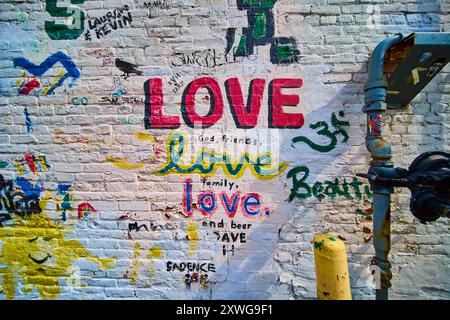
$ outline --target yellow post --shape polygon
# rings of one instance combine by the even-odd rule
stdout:
[[[316,272],[317,294],[319,300],[351,300],[350,281],[349,277],[348,266],[345,243],[335,236],[327,234],[317,235],[314,238],[314,251]]]

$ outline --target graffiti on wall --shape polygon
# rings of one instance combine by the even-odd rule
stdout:
[[[31,133],[33,131],[31,117],[30,119],[30,115],[27,108],[26,107],[24,108],[25,122],[27,130],[27,133]]]
[[[41,194],[43,190],[40,183],[33,184],[24,178],[18,176],[15,181],[11,180],[5,180],[3,176],[0,173],[0,227],[5,222],[11,219],[13,214],[24,216],[42,212],[42,210],[39,203]]]
[[[85,202],[78,205],[78,219],[82,219],[90,217],[93,217],[96,212],[95,208],[90,204]]]
[[[192,283],[200,283],[202,287],[206,288],[209,282],[208,277],[209,277],[208,273],[216,273],[216,267],[214,263],[200,262],[179,262],[167,261],[166,266],[166,271],[169,272],[182,272],[180,273],[189,272],[184,275],[184,281],[186,285],[187,289],[190,289]]]
[[[53,40],[67,40],[76,39],[83,33],[84,29],[85,15],[83,11],[81,11],[77,4],[83,4],[85,0],[70,0],[70,5],[65,8],[65,1],[51,0],[45,0],[45,9],[53,18],[64,18],[65,23],[50,21],[45,21],[45,30],[50,38]]]
[[[349,184],[345,179],[341,181],[337,178],[333,181],[327,180],[323,182],[318,181],[311,185],[306,182],[310,172],[308,166],[299,165],[290,170],[287,175],[287,179],[292,179],[293,188],[287,202],[291,202],[296,198],[301,200],[313,197],[320,201],[326,198],[334,200],[337,196],[341,196],[347,199],[353,199],[350,190],[351,185],[354,194],[358,200],[362,200],[360,188],[362,184],[355,176]],[[317,131],[317,135],[329,138],[329,143],[325,145],[321,145],[314,142],[307,137],[303,136],[298,136],[292,139],[291,147],[295,147],[294,144],[299,143],[304,143],[314,150],[323,153],[328,153],[336,148],[338,141],[337,136],[343,136],[342,143],[348,142],[349,136],[346,130],[350,125],[349,121],[344,121],[345,112],[340,110],[339,115],[339,120],[334,112],[331,116],[331,125],[335,130],[330,132],[330,124],[324,121],[320,121],[312,124],[309,127]],[[370,189],[365,185],[365,191],[368,196],[371,196]]]
[[[124,5],[123,7],[109,11],[103,16],[91,19],[88,20],[88,30],[84,34],[85,40],[92,41],[95,36],[96,39],[100,39],[109,34],[113,31],[118,30],[131,25],[132,21],[132,16],[128,5]]]
[[[247,152],[243,152],[235,161],[232,156],[226,153],[219,154],[208,148],[202,148],[202,150],[192,157],[189,163],[187,163],[185,155],[189,148],[189,136],[179,131],[174,131],[168,137],[166,143],[166,161],[158,168],[152,169],[152,173],[159,175],[168,175],[172,174],[187,175],[197,174],[205,177],[209,177],[215,174],[220,167],[227,177],[234,179],[240,179],[248,169],[254,177],[265,180],[269,180],[278,176],[287,169],[288,165],[285,161],[279,164],[274,164],[270,152],[263,152],[254,157]],[[154,159],[150,159],[146,161],[138,163],[133,163],[125,159],[120,159],[113,157],[107,157],[107,161],[124,170],[135,170],[143,168],[152,163]]]
[[[181,107],[182,117],[187,126],[193,128],[197,127],[208,128],[214,125],[222,118],[224,111],[224,101],[221,88],[216,79],[209,77],[202,77],[194,80],[187,85],[183,93]],[[226,94],[236,127],[244,129],[254,128],[257,124],[262,104],[262,99],[266,84],[266,79],[253,79],[250,83],[247,103],[245,105],[241,85],[238,78],[231,78],[225,81]],[[298,106],[300,102],[299,94],[283,94],[282,90],[286,88],[300,88],[304,85],[302,79],[274,79],[268,85],[268,127],[273,128],[301,128],[304,123],[304,117],[302,113],[286,113],[282,106]],[[181,126],[180,115],[164,115],[163,83],[161,78],[153,78],[146,81],[144,85],[145,97],[145,129],[175,129]],[[199,90],[204,88],[209,92],[210,110],[204,117],[196,112],[196,95]]]
[[[143,72],[139,70],[137,65],[130,63],[119,58],[116,58],[115,62],[115,66],[121,71],[123,72],[123,75],[122,76],[125,80],[129,78],[130,76],[130,74],[142,75],[144,73]]]
[[[61,150],[68,150],[68,154],[58,154],[56,158],[63,162],[74,155],[81,169],[54,174],[62,181],[85,181],[82,186],[55,182],[38,177],[51,169],[45,157],[27,153],[20,159],[11,162],[11,168],[15,165],[17,175],[7,180],[0,174],[0,274],[3,278],[0,290],[10,299],[23,292],[27,294],[36,291],[41,298],[56,298],[61,292],[61,280],[66,277],[69,284],[74,274],[76,260],[87,259],[104,269],[111,266],[113,259],[101,259],[92,254],[75,239],[65,237],[73,230],[69,227],[71,216],[75,225],[88,225],[98,212],[91,203],[75,200],[74,190],[98,192],[112,191],[111,197],[131,195],[139,201],[151,201],[152,222],[144,222],[138,214],[128,212],[118,220],[128,220],[118,233],[132,250],[127,254],[126,284],[149,287],[162,257],[167,253],[166,272],[180,277],[180,283],[190,289],[196,285],[206,289],[217,266],[211,262],[203,262],[211,247],[218,249],[214,258],[225,260],[233,256],[251,242],[249,238],[260,222],[275,212],[278,199],[269,201],[270,196],[282,191],[279,184],[267,184],[268,188],[261,193],[261,181],[250,182],[245,179],[273,180],[288,171],[287,178],[293,181],[287,202],[298,200],[364,200],[371,197],[370,189],[357,179],[333,178],[310,181],[310,167],[298,165],[288,169],[288,163],[279,161],[276,152],[259,152],[263,140],[241,136],[222,122],[232,118],[238,133],[258,127],[285,129],[300,129],[304,124],[303,106],[300,102],[300,94],[286,94],[303,87],[303,80],[294,78],[251,79],[246,65],[241,66],[247,76],[236,75],[222,82],[207,76],[185,80],[198,67],[211,69],[245,61],[257,61],[262,46],[270,46],[270,63],[280,65],[299,63],[298,39],[276,36],[274,13],[277,0],[237,0],[238,9],[246,16],[248,27],[227,29],[225,52],[214,49],[172,47],[174,54],[166,60],[172,70],[161,69],[155,76],[167,74],[168,93],[165,97],[162,78],[150,78],[144,83],[145,99],[141,95],[131,96],[133,79],[143,75],[144,67],[128,61],[142,61],[148,50],[138,46],[141,39],[136,38],[136,51],[126,48],[127,39],[114,39],[112,36],[130,34],[121,29],[136,23],[136,27],[148,27],[148,21],[133,21],[135,11],[127,5],[115,10],[108,5],[104,11],[83,12],[76,5],[84,4],[85,0],[45,0],[46,10],[53,19],[45,22],[45,30],[52,40],[77,39],[82,35],[86,43],[67,42],[71,53],[89,45],[78,62],[86,79],[95,78],[87,87],[98,88],[99,92],[68,94],[66,101],[76,107],[60,111],[58,106],[54,106],[55,123],[64,118],[66,127],[56,129],[52,142]],[[25,58],[14,59],[14,64],[23,74],[17,82],[20,95],[37,96],[52,95],[72,79],[66,89],[72,87],[81,74],[75,62],[66,54],[57,51],[37,66]],[[316,133],[312,136],[297,135],[292,140],[290,151],[301,145],[318,152],[320,157],[350,140],[348,129],[350,125],[343,111],[308,126]],[[116,141],[107,146],[108,152],[115,152],[105,160],[121,170],[149,170],[137,173],[132,187],[128,190],[127,172],[95,172],[103,164],[90,165],[100,146],[95,134],[105,135],[113,133]],[[206,133],[195,137],[175,130],[162,137],[136,131],[143,121],[146,129],[177,129],[185,124],[189,128],[224,127],[224,134]],[[164,13],[157,10],[173,9],[173,1],[155,1],[143,3],[152,19],[161,13],[174,19],[172,11],[185,10],[185,6]],[[153,190],[179,179],[185,180],[178,185],[179,199],[167,201],[166,193]],[[103,118],[71,126],[69,118],[94,116]],[[33,132],[32,117],[25,106],[23,112],[27,134]],[[144,247],[144,241],[134,243],[138,239],[164,241],[164,251],[160,246]],[[235,155],[230,152],[216,150],[220,144],[230,147],[246,147]],[[356,214],[365,221],[370,220],[371,211],[357,209]],[[104,78],[113,81],[112,87],[106,86],[98,76],[112,73],[118,76]],[[90,144],[91,155],[84,155],[82,148],[65,144]],[[111,42],[112,48],[96,48],[95,40]],[[210,243],[202,243],[204,234],[200,227],[209,228]],[[371,129],[376,130],[381,124],[381,118],[371,119]],[[181,256],[174,252],[171,240],[181,240],[174,247],[183,249]],[[93,194],[91,199],[115,201],[105,195]],[[280,74],[280,70],[263,66],[268,73]],[[160,220],[163,216],[176,219],[165,224]],[[0,168],[9,168],[10,162],[0,162]],[[26,22],[28,16],[19,12],[21,22]],[[198,141],[204,148],[192,152]],[[130,116],[145,112],[145,119]],[[137,195],[136,188],[140,191],[150,190],[148,194]],[[51,113],[42,108],[38,112],[47,116]],[[301,107],[288,114],[287,107]],[[194,184],[194,175],[200,176],[200,182]],[[119,205],[117,209],[122,215],[124,206]],[[363,232],[366,236],[371,233],[364,226]],[[218,74],[227,74],[223,67]],[[131,125],[126,127],[110,125],[114,124]],[[164,42],[169,47],[173,39]],[[165,113],[165,107],[175,112]],[[94,230],[99,235],[106,230]],[[38,98],[39,103],[50,99]],[[241,218],[252,223],[238,222]],[[17,234],[25,235],[16,241]],[[99,121],[99,128],[91,129]],[[93,177],[93,184],[85,176]],[[220,271],[230,267],[221,265]]]
[[[302,200],[308,199],[313,197],[318,200],[321,201],[326,198],[334,200],[339,196],[350,200],[355,199],[362,200],[362,195],[361,186],[364,184],[354,176],[350,183],[346,179],[340,180],[336,178],[333,180],[318,181],[313,184],[307,182],[310,171],[308,167],[304,166],[297,166],[287,173],[287,178],[292,180],[293,187],[291,189],[291,193],[288,199],[290,203],[296,198]],[[368,186],[364,186],[364,193],[371,198],[372,196],[371,192]]]
[[[101,67],[108,66],[114,66],[115,58],[115,53],[114,48],[108,47],[102,47],[100,48],[85,48],[80,50],[81,55],[90,57],[94,57],[100,61],[100,65]]]
[[[222,243],[222,255],[225,256],[228,254],[233,257],[238,248],[238,244],[247,243],[247,233],[252,226],[252,224],[248,223],[239,223],[232,220],[227,222],[222,219],[218,222],[214,221],[203,221],[202,226],[206,228],[210,228],[213,232],[216,241]]]
[[[366,199],[372,199],[372,193],[369,186],[365,185],[354,176],[350,183],[345,179],[340,179],[336,178],[333,180],[317,181],[314,183],[307,182],[311,170],[305,165],[297,165],[287,173],[287,178],[292,180],[292,187],[287,201],[291,203],[294,199],[305,200],[314,198],[320,202],[325,199],[333,201],[338,197],[350,200],[366,201]],[[333,112],[331,116],[331,125],[325,121],[321,121],[314,123],[309,126],[312,129],[317,130],[317,134],[328,139],[329,143],[324,145],[316,143],[306,136],[298,136],[292,139],[291,147],[298,143],[304,143],[312,149],[321,153],[328,153],[336,148],[338,141],[338,136],[342,136],[342,143],[347,143],[350,138],[346,130],[350,126],[349,122],[344,120],[345,115],[345,111],[339,111],[340,120]],[[356,209],[355,214],[364,216],[364,221],[371,219],[371,208],[364,210]],[[363,227],[363,232],[366,234],[371,233],[367,227]],[[371,238],[371,237],[363,239],[366,244]],[[331,126],[334,130],[330,131]]]
[[[174,174],[185,175],[198,174],[204,176],[211,176],[215,174],[218,168],[222,168],[223,173],[230,178],[237,179],[243,176],[247,168],[255,178],[269,180],[280,175],[286,169],[288,165],[285,161],[279,164],[274,164],[270,152],[259,153],[256,157],[252,157],[248,152],[244,152],[236,162],[228,153],[219,154],[205,147],[193,157],[188,165],[186,163],[184,155],[189,148],[189,137],[185,134],[177,131],[172,133],[167,137],[166,148],[166,162],[160,167],[154,171],[155,174],[162,175]]]
[[[170,78],[168,82],[169,86],[173,87],[172,92],[174,93],[178,93],[181,88],[186,84],[184,82],[181,78],[181,74],[179,73],[174,73]]]
[[[2,243],[0,257],[0,265],[4,266],[0,270],[3,282],[2,286],[7,299],[14,299],[16,292],[19,288],[26,296],[36,289],[41,299],[56,299],[61,291],[60,279],[71,277],[70,269],[74,261],[84,259],[91,261],[99,265],[102,270],[112,267],[115,259],[103,259],[93,255],[76,239],[69,239],[65,238],[72,230],[66,226],[57,225],[44,214],[22,218],[15,218],[14,223],[8,226],[0,227],[0,239]],[[18,233],[22,237],[16,237]]]
[[[262,202],[260,194],[256,193],[248,193],[241,195],[241,191],[237,191],[230,196],[225,192],[221,192],[217,195],[214,191],[210,190],[202,191],[197,197],[196,202],[194,202],[193,188],[191,179],[186,179],[183,188],[183,215],[187,217],[192,217],[194,210],[194,203],[196,208],[204,216],[209,216],[215,213],[220,204],[226,214],[230,219],[234,218],[240,206],[243,217],[256,217],[269,216],[271,213],[270,209],[262,207]]]
[[[1,246],[0,259],[1,287],[7,299],[13,299],[19,291],[26,296],[35,291],[41,299],[56,299],[61,292],[61,279],[66,279],[67,283],[72,283],[77,268],[73,265],[74,261],[84,259],[99,265],[100,269],[104,270],[113,266],[115,258],[103,259],[92,254],[76,239],[65,237],[73,232],[74,225],[58,223],[48,217],[48,204],[51,200],[56,206],[56,210],[62,212],[62,220],[65,221],[67,211],[72,209],[71,202],[71,185],[66,183],[58,183],[55,191],[47,189],[41,181],[51,166],[47,163],[46,156],[36,156],[32,153],[26,153],[22,158],[15,160],[15,165],[17,176],[14,180],[7,180],[0,173],[0,238]],[[93,206],[83,203],[79,205],[79,210],[93,210]]]
[[[68,78],[72,78],[67,87],[71,89],[76,82],[80,75],[80,72],[72,59],[64,53],[59,51],[46,58],[40,65],[37,65],[24,58],[18,58],[14,59],[14,66],[24,69],[22,77],[17,80],[17,85],[19,89],[19,94],[29,95],[33,92],[37,95],[50,95],[54,93],[55,89],[63,85],[63,84]],[[60,71],[55,78],[51,81],[44,82],[36,78],[45,75],[48,71],[53,69],[58,62],[64,67],[64,70]],[[28,75],[29,72],[32,76],[31,79]]]
[[[233,52],[234,56],[240,57],[254,54],[255,47],[258,46],[270,44],[270,61],[274,64],[290,64],[298,62],[300,53],[298,49],[297,44],[294,38],[286,37],[275,37],[275,25],[274,21],[273,8],[277,0],[237,0],[237,5],[239,10],[247,12],[248,27],[241,28],[240,38],[236,28],[229,28],[226,35],[227,43],[226,54]],[[237,47],[235,44],[237,41]]]
[[[50,166],[47,162],[46,157],[42,155],[38,156],[30,152],[23,154],[23,157],[15,160],[15,167],[19,175],[27,175],[33,173],[40,173],[48,171]]]
[[[143,3],[144,8],[151,9],[157,8],[160,9],[169,9],[173,7],[173,0],[154,0],[150,1],[147,1]]]
[[[113,77],[113,85],[111,88],[111,94],[108,96],[101,96],[99,103],[104,104],[122,105],[125,104],[143,104],[145,100],[142,96],[136,95],[126,95],[129,90],[127,86],[122,82],[122,79],[127,79],[129,75],[125,74],[122,77],[116,76]],[[123,69],[131,72],[130,69],[123,68]],[[139,70],[135,72],[140,72]]]
[[[328,123],[324,121],[320,121],[316,123],[311,124],[310,128],[317,130],[318,128],[317,135],[325,137],[331,141],[326,145],[319,145],[312,141],[307,137],[303,136],[299,136],[292,139],[291,147],[294,147],[294,144],[302,142],[307,144],[311,148],[316,151],[323,153],[331,152],[337,145],[338,141],[337,136],[343,136],[342,143],[348,142],[349,138],[346,128],[350,126],[350,122],[341,120],[337,118],[335,113],[332,113],[331,120],[331,126],[336,130],[330,131]],[[345,117],[345,112],[340,110],[339,115],[341,118]]]
[[[141,280],[144,287],[150,287],[151,285],[152,279],[155,274],[156,270],[154,264],[154,259],[159,259],[163,257],[164,252],[162,248],[158,247],[152,247],[148,249],[148,255],[144,256],[141,245],[137,242],[133,243],[134,251],[131,262],[130,269],[125,271],[123,277],[129,279],[132,285],[137,285],[139,280]],[[146,266],[145,270],[147,277],[146,279],[142,279],[141,275],[142,269]]]
[[[187,53],[175,53],[171,59],[171,65],[176,67],[187,66],[195,66],[207,68],[214,68],[238,62],[237,57],[229,57],[229,55],[225,53],[221,53],[214,49],[208,49],[204,50],[199,50]]]

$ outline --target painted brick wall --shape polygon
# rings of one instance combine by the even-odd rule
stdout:
[[[374,299],[369,267],[372,252],[371,193],[366,183],[355,175],[366,171],[369,158],[364,143],[366,120],[361,110],[369,55],[378,42],[395,33],[450,31],[450,4],[443,0],[282,0],[252,1],[221,0],[15,1],[0,2],[0,182],[1,186],[0,269],[0,298],[7,299],[314,299],[316,295],[312,239],[316,233],[329,232],[346,239],[353,299]],[[449,299],[448,223],[444,220],[421,226],[408,210],[409,191],[398,191],[394,194],[392,224],[393,298]],[[393,147],[395,165],[405,167],[419,154],[431,150],[449,151],[449,67],[445,68],[404,111],[387,113],[384,129]]]

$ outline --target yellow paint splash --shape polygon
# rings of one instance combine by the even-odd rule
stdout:
[[[147,283],[147,287],[150,287],[151,285],[152,278],[153,278],[156,272],[154,265],[154,263],[152,259],[158,259],[162,257],[163,256],[163,252],[162,248],[158,247],[153,247],[149,249],[149,253],[146,257],[150,259],[147,271],[149,277],[149,281]]]
[[[159,247],[153,247],[149,249],[149,254],[146,256],[151,259],[156,258],[156,259],[161,258],[163,254],[163,250]]]
[[[148,143],[154,144],[155,142],[155,137],[152,135],[147,133],[141,132],[134,132],[133,134],[138,140],[143,141],[150,142]]]
[[[67,71],[63,70],[64,71],[61,71],[51,83],[50,83],[42,90],[41,95],[46,95],[48,91],[56,85],[60,79],[66,75]]]
[[[27,72],[23,71],[22,74],[22,76],[16,80],[16,86],[19,87],[20,87],[23,81],[25,81],[25,79],[24,78],[28,76]]]
[[[150,157],[148,161],[143,161],[139,163],[133,163],[126,159],[116,158],[118,157],[107,156],[106,161],[110,162],[116,166],[117,168],[125,170],[137,170],[143,168],[149,164],[155,161],[155,157]],[[133,136],[137,138],[138,140],[142,141],[147,142],[153,145],[156,141],[154,136],[150,134],[143,132],[132,132]]]
[[[46,162],[46,158],[44,156],[40,156],[38,157],[39,161],[39,162],[43,171],[48,171],[47,163]]]
[[[48,218],[46,214],[42,213],[25,218],[18,217],[14,218],[12,225],[5,226],[0,229],[0,240],[2,244],[0,256],[0,274],[3,280],[3,289],[7,299],[14,299],[18,284],[21,278],[24,285],[24,291],[25,295],[36,289],[41,299],[56,299],[61,290],[59,282],[59,277],[71,277],[70,270],[74,260],[87,259],[96,263],[104,270],[113,266],[114,259],[102,259],[90,254],[86,248],[76,239],[65,239],[65,235],[72,231],[70,227],[58,225]]]
[[[19,176],[23,176],[25,174],[25,170],[23,166],[18,162],[15,163],[15,168],[18,173]]]
[[[107,161],[112,163],[113,164],[117,167],[124,170],[135,170],[140,169],[146,166],[148,164],[144,163],[134,164],[132,163],[127,160],[125,160],[113,157],[107,157],[106,159]]]
[[[138,277],[139,277],[140,268],[142,267],[142,262],[139,258],[141,254],[140,251],[140,247],[139,243],[134,243],[134,249],[135,247],[131,268],[131,275],[130,273],[131,284],[136,285]]]
[[[189,242],[189,246],[188,253],[189,256],[194,256],[196,251],[199,240],[198,227],[198,223],[191,221],[190,220],[187,224],[187,234]]]

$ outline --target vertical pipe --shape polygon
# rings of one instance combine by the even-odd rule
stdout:
[[[374,239],[373,241],[375,249],[375,256],[372,263],[379,267],[380,283],[380,287],[376,289],[376,300],[388,300],[388,287],[390,287],[390,280],[392,277],[390,270],[390,264],[388,260],[388,256],[390,251],[390,222],[391,224],[390,215],[390,193],[385,194],[376,192],[375,191],[373,199],[373,205],[377,210],[377,214],[374,214],[374,220],[373,224],[374,228]]]
[[[395,176],[395,170],[391,161],[392,156],[390,144],[382,137],[383,114],[386,109],[387,83],[384,77],[384,57],[387,50],[402,40],[403,36],[401,33],[380,42],[374,50],[369,61],[368,74],[368,81],[365,87],[365,103],[364,112],[367,113],[367,125],[366,146],[371,155],[371,159],[369,173],[376,176],[391,177]],[[393,192],[393,188],[384,186],[371,182],[371,188],[374,194],[373,203],[373,212],[374,218],[373,227],[374,231],[373,243],[375,250],[375,256],[372,260],[372,265],[379,267],[380,283],[380,287],[376,289],[376,300],[388,300],[388,289],[391,285],[390,280],[392,276],[388,259],[390,248],[390,196]]]

